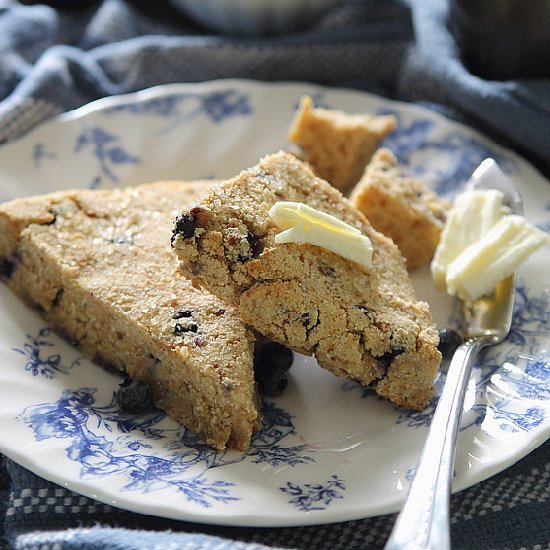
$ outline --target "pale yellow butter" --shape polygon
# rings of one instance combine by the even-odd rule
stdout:
[[[546,244],[550,243],[550,236],[528,222],[523,216],[515,215],[505,215],[491,229],[476,242],[465,248],[448,266],[446,277],[447,292],[458,296],[464,300],[474,300],[493,291],[499,282],[509,276],[535,251]]]
[[[275,202],[269,211],[269,215],[283,231],[275,235],[275,243],[299,242],[307,243],[324,248],[367,268],[372,268],[373,247],[369,238],[358,229],[351,226],[333,216],[302,203],[287,201]]]
[[[500,281],[512,274],[533,252],[550,242],[550,236],[529,223],[523,216],[510,214],[503,204],[503,194],[497,190],[471,190],[457,196],[449,215],[431,264],[431,271],[436,287],[462,299],[472,301],[491,293]]]
[[[460,255],[465,248],[481,239],[495,224],[504,215],[503,200],[503,193],[497,190],[473,190],[462,193],[457,196],[449,213],[438,244],[435,250],[431,265],[431,273],[437,289],[446,290],[446,280],[448,267],[453,260]]]

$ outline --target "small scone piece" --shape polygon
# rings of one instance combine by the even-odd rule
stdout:
[[[184,273],[229,303],[238,306],[242,319],[264,335],[298,352],[315,356],[321,366],[336,374],[368,385],[395,403],[413,409],[422,409],[433,395],[433,380],[441,359],[438,349],[438,334],[427,304],[416,299],[403,258],[395,244],[372,227],[363,215],[330,184],[314,175],[308,164],[287,153],[280,152],[263,158],[259,164],[212,188],[202,199],[179,215],[174,225],[172,244],[180,260]],[[324,248],[307,243],[275,243],[275,235],[281,230],[267,214],[273,204],[280,201],[299,202],[331,215],[360,230],[371,240],[374,249],[371,270]]]
[[[344,193],[358,181],[371,157],[383,138],[396,128],[396,118],[391,115],[374,116],[349,114],[343,111],[313,107],[313,102],[309,96],[304,96],[290,126],[288,134],[289,140],[301,147],[301,159],[310,163],[316,175],[326,180]]]
[[[38,309],[50,324],[92,360],[125,372],[130,376],[150,383],[155,404],[217,449],[229,447],[245,451],[259,422],[259,405],[253,375],[253,338],[241,321],[236,308],[229,307],[207,291],[194,288],[177,270],[177,263],[170,249],[170,237],[176,207],[195,199],[210,185],[205,182],[161,182],[154,184],[109,191],[97,190],[70,191],[16,200],[0,205],[0,263],[6,284],[25,301]]]
[[[418,179],[404,175],[398,164],[397,160],[390,150],[383,148],[377,151],[368,165],[362,178],[351,193],[350,200],[368,219],[377,230],[390,237],[397,245],[406,259],[408,268],[416,268],[429,262],[439,241],[450,203],[429,189],[425,183]]]

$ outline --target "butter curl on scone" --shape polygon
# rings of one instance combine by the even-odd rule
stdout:
[[[192,206],[185,208],[175,221],[172,242],[184,274],[228,303],[237,306],[243,321],[265,336],[298,352],[315,356],[320,365],[337,375],[361,382],[395,403],[413,409],[423,409],[433,395],[433,381],[442,356],[437,349],[438,334],[427,304],[417,300],[401,253],[391,240],[375,230],[358,210],[327,182],[315,176],[308,165],[287,153],[280,152],[263,158],[257,165],[214,187]],[[268,214],[271,207],[278,201],[300,202],[331,215],[360,230],[373,244],[372,268],[368,269],[321,247],[307,243],[275,243],[275,235],[281,230]]]

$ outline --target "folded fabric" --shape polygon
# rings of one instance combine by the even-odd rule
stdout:
[[[395,514],[326,525],[279,528],[245,528],[199,525],[128,512],[77,494],[37,476],[6,458],[11,484],[6,516],[6,531],[12,548],[23,550],[42,548],[65,550],[135,548],[145,549],[214,548],[218,550],[255,550],[262,547],[309,550],[373,550],[382,548],[395,521]],[[506,471],[451,497],[451,535],[454,549],[499,549],[550,548],[550,531],[548,527],[548,507],[550,503],[550,440]],[[0,497],[3,482],[0,476]],[[145,538],[144,529],[151,533]]]
[[[550,79],[486,80],[469,72],[460,58],[460,52],[455,40],[447,28],[448,4],[446,0],[424,0],[420,2],[412,2],[415,33],[416,38],[409,62],[405,64],[399,90],[410,99],[433,101],[448,106],[465,115],[466,119],[482,129],[492,132],[492,137],[503,140],[526,154],[533,154],[544,163],[546,172],[550,164]]]
[[[188,535],[169,532],[158,532],[100,527],[71,529],[58,533],[43,533],[31,534],[20,537],[17,544],[17,549],[48,548],[62,548],[68,550],[139,550],[145,548],[189,550],[218,550],[222,549],[237,550],[267,550],[271,547],[265,545],[232,541],[218,537],[199,534]]]
[[[5,84],[0,97],[0,142],[21,134],[45,118],[104,96],[128,92],[160,84],[237,77],[267,80],[302,80],[334,85],[364,85],[390,90],[413,37],[409,10],[399,2],[350,3],[332,11],[313,28],[296,34],[256,39],[197,34],[198,29],[166,4],[158,4],[153,14],[144,11],[145,2],[131,2],[127,0],[106,0],[93,11],[57,11],[46,6],[23,6],[12,0],[10,7],[0,14],[0,36],[4,44],[0,49]]]
[[[360,87],[409,100],[434,102],[454,109],[456,114],[492,133],[493,137],[518,147],[548,168],[550,162],[550,81],[544,79],[489,81],[471,74],[461,62],[457,46],[446,25],[447,5],[446,0],[427,0],[416,2],[375,0],[349,1],[335,8],[310,29],[294,34],[260,38],[248,38],[207,34],[164,2],[153,9],[145,1],[109,0],[99,3],[86,2],[81,10],[57,10],[45,5],[24,6],[15,0],[7,0],[7,6],[0,13],[0,60],[2,71],[0,82],[0,142],[22,134],[42,120],[100,97],[132,91],[160,84],[235,77],[269,80],[302,80],[332,85]]]

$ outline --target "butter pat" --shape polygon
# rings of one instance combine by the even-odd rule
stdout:
[[[513,215],[505,215],[477,241],[465,248],[448,266],[446,278],[447,292],[457,295],[464,300],[475,300],[484,295],[491,293],[499,282],[509,276],[536,250],[550,242],[550,236],[529,223],[523,216]]]
[[[349,225],[333,216],[301,203],[286,201],[275,202],[269,211],[269,215],[283,231],[275,235],[275,243],[282,243],[297,242],[306,243],[321,247],[331,251],[366,268],[372,268],[373,247],[369,238],[358,229]]]
[[[497,190],[472,190],[460,194],[456,197],[453,206],[448,214],[447,220],[431,263],[431,270],[433,279],[438,290],[445,290],[447,285],[446,281],[448,267],[467,247],[481,239],[504,215],[503,200],[503,193]]]

